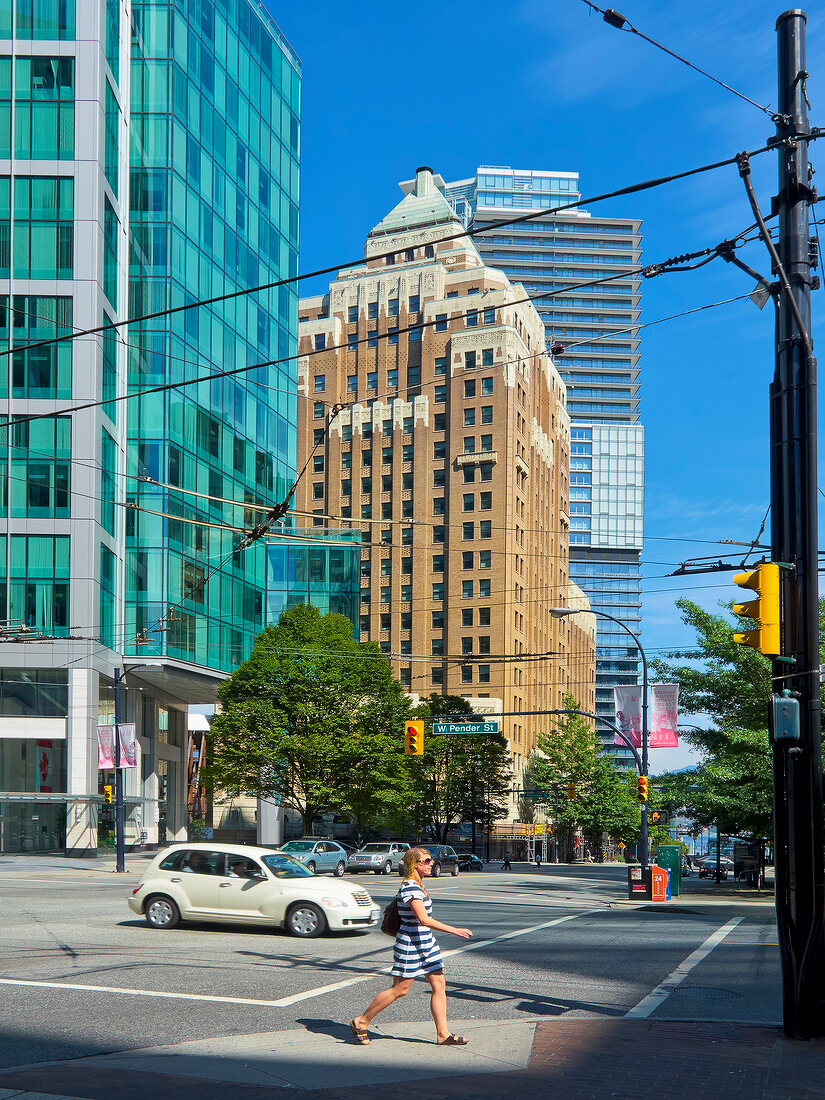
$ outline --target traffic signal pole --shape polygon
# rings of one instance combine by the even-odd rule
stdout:
[[[785,1035],[806,1039],[825,1035],[825,881],[821,736],[817,529],[817,467],[816,366],[810,337],[811,245],[809,241],[809,207],[812,201],[807,140],[779,145],[779,193],[774,204],[779,216],[777,251],[781,267],[774,261],[774,275],[779,278],[776,336],[776,370],[770,392],[772,560],[791,564],[792,570],[782,570],[784,660],[773,663],[775,692],[787,687],[800,704],[800,735],[798,741],[777,741],[772,730],[775,830],[776,907],[783,982],[783,1018]],[[778,17],[778,138],[785,140],[810,133],[806,104],[805,13],[795,8]]]

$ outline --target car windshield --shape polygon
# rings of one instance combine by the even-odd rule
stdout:
[[[284,855],[264,855],[261,860],[271,873],[279,878],[313,877],[313,873],[301,863]]]
[[[386,851],[389,846],[385,844],[375,843],[364,845],[360,850],[361,852],[368,853]]]
[[[313,850],[315,845],[315,841],[290,841],[282,846],[282,850],[287,851],[298,851],[300,852]]]

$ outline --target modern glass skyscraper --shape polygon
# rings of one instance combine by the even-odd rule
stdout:
[[[123,720],[137,723],[138,768],[126,772],[126,842],[180,837],[186,822],[183,777],[187,703],[207,701],[220,676],[246,655],[265,620],[265,547],[240,548],[238,531],[260,516],[249,506],[282,498],[295,471],[296,378],[291,366],[265,366],[244,375],[193,382],[214,373],[289,356],[294,351],[298,304],[294,289],[244,296],[91,337],[66,339],[74,331],[194,302],[297,273],[300,64],[277,27],[254,0],[0,0],[0,337],[3,343],[0,413],[12,422],[1,434],[0,476],[0,850],[61,849],[93,853],[107,813],[101,795],[114,776],[98,770],[96,727],[114,718],[113,673],[126,655],[133,691],[123,692]],[[137,396],[142,389],[191,382],[182,387]],[[8,639],[21,635],[43,639],[36,647]],[[72,405],[107,402],[72,414]]]
[[[636,220],[595,216],[580,209],[552,213],[552,208],[580,198],[578,174],[481,166],[474,177],[445,185],[445,194],[466,225],[493,227],[473,239],[486,263],[503,270],[531,296],[544,322],[548,347],[561,346],[553,355],[567,387],[571,432],[570,519],[570,575],[588,595],[593,610],[612,614],[638,633],[641,619],[640,553],[642,548],[644,434],[638,419],[640,276],[628,270],[640,265],[641,223]],[[607,620],[598,619],[596,711],[613,720],[613,685],[639,682],[639,655],[625,633]],[[495,229],[496,224],[530,211],[550,208],[551,212],[519,224]],[[632,763],[630,753],[612,746],[612,733],[599,733],[621,763]],[[587,286],[576,285],[607,277],[611,280]]]

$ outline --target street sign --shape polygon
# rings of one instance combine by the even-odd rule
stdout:
[[[551,797],[551,792],[547,790],[522,790],[520,797],[527,799],[546,799]]]
[[[435,722],[432,727],[432,735],[482,735],[499,733],[499,722]]]

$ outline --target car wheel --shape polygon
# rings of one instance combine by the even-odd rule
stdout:
[[[392,864],[390,860],[387,860],[383,866],[382,871],[383,875],[389,875],[392,871]]]
[[[459,875],[459,871],[460,869],[458,865],[457,864],[452,868],[451,873],[452,877],[456,877]]]
[[[316,863],[313,861],[311,861],[306,864],[308,870],[314,874],[316,871]]]
[[[436,878],[440,877],[441,873],[441,865],[439,862],[435,862],[432,864],[431,875],[432,877]]]
[[[302,938],[314,938],[320,935],[326,928],[326,920],[322,911],[314,904],[307,902],[301,902],[292,907],[289,911],[286,918],[286,929],[291,935]]]
[[[155,895],[148,898],[144,908],[145,919],[151,928],[158,929],[172,929],[180,923],[180,912],[178,907],[172,899],[162,895]]]
[[[345,873],[346,867],[345,863],[343,861],[339,861],[335,869],[335,877],[343,877]]]

